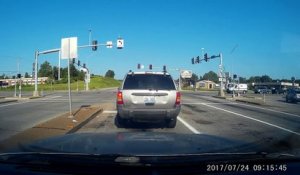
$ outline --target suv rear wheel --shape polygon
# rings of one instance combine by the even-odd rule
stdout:
[[[177,121],[177,119],[175,118],[171,119],[168,119],[166,122],[167,128],[175,128]]]
[[[118,128],[120,128],[125,127],[125,126],[127,123],[128,122],[127,119],[125,119],[121,118],[119,114],[116,115],[115,123]]]

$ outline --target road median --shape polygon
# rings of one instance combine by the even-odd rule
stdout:
[[[260,105],[265,105],[265,103],[262,98],[252,97],[245,97],[239,96],[241,97],[224,96],[225,97],[217,96],[212,96],[215,98],[224,99],[232,101],[247,103],[251,104]]]
[[[75,132],[95,117],[104,110],[98,105],[91,106],[84,106],[77,110],[73,111],[74,117],[69,119],[69,113],[65,113],[45,122],[39,124],[35,126],[17,134],[5,140],[0,143],[0,152],[7,151],[11,149],[25,144],[30,143],[36,140],[47,138],[54,136],[62,135]],[[76,122],[72,121],[76,119]]]

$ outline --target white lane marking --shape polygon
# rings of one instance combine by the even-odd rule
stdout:
[[[235,104],[231,102],[218,103],[218,102],[205,103],[193,102],[191,102],[183,103],[185,102],[181,103],[184,105],[190,105],[188,104],[192,105],[203,104]]]
[[[242,117],[252,120],[268,125],[282,130],[298,135],[300,135],[300,133],[284,128],[277,125],[273,124],[257,119],[241,114],[237,113],[227,110],[213,106],[209,105],[203,103],[202,105],[206,106],[220,110],[236,115]]]
[[[40,100],[41,99],[30,99],[33,101],[28,100],[28,101],[13,103],[10,103],[5,105],[1,105],[0,107],[4,107],[14,105],[22,104],[32,102],[41,102],[45,100],[57,98],[62,97],[60,96],[53,96],[55,97],[51,97]]]
[[[201,132],[200,132],[189,124],[179,116],[178,115],[177,119],[191,131],[195,134],[201,134]]]
[[[28,101],[23,102],[11,103],[5,105],[1,105],[0,107],[4,107],[14,105],[21,104],[28,103]]]
[[[47,100],[61,97],[63,96],[52,96],[54,97],[50,97],[42,99],[43,100]]]
[[[118,112],[116,111],[105,110],[104,112],[103,110],[103,113],[108,114],[116,114]]]
[[[179,116],[176,118],[185,126],[191,131],[195,134],[201,134],[201,132],[200,132],[189,124]],[[118,112],[114,110],[106,110],[102,112],[105,113],[110,113],[115,114]]]
[[[196,102],[191,102],[187,103],[182,103],[183,105],[187,104],[194,105],[198,105],[213,104],[229,104],[238,105],[245,106],[249,107],[256,108],[264,110],[273,111],[271,112],[279,113],[292,116],[297,117],[299,117],[300,119],[300,115],[289,113],[275,110],[261,107],[250,105],[239,103],[234,102],[220,103],[214,102],[216,103],[204,103],[200,102],[202,103]]]
[[[293,116],[298,117],[300,117],[300,115],[290,113],[286,112],[279,111],[271,109],[259,107],[258,106],[254,106],[245,104],[237,103],[233,103],[236,104],[245,106],[261,109],[271,111],[276,113],[280,113]]]

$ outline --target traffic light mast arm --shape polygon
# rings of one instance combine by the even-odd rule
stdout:
[[[95,45],[89,44],[91,45],[86,45],[78,46],[78,48],[84,48],[88,47],[101,46],[109,46],[106,44],[99,44]]]
[[[53,49],[42,51],[37,51],[38,53],[38,55],[45,54],[53,53],[58,52],[62,49],[58,48],[55,48],[57,49]],[[78,46],[78,48],[84,48],[96,46],[109,46],[106,44],[99,44],[95,45],[89,44],[91,45],[86,45]]]

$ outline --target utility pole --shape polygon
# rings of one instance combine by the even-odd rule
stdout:
[[[60,73],[61,74],[60,70],[61,64],[61,51],[59,51],[59,57],[58,70],[58,80],[62,80],[61,79]]]

